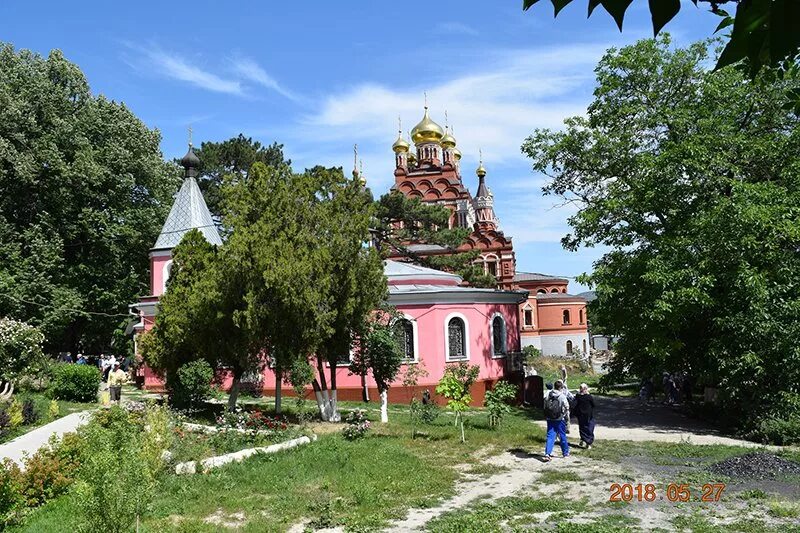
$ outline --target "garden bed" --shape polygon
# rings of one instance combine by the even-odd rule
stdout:
[[[21,393],[14,396],[12,402],[0,403],[0,445],[9,442],[35,429],[69,414],[97,407],[97,403],[80,403],[57,400],[52,400],[43,394],[33,393]]]

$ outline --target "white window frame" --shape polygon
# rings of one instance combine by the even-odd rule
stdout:
[[[491,357],[494,359],[500,359],[505,358],[508,354],[508,331],[507,322],[504,316],[500,312],[496,312],[491,316],[490,327],[490,333]],[[495,353],[494,338],[494,320],[498,317],[501,319],[503,324],[503,328],[504,350],[499,354]]]
[[[167,283],[171,275],[171,271],[173,260],[169,259],[162,267],[162,294],[165,294],[167,289]]]
[[[521,320],[523,328],[535,328],[535,320],[534,315],[533,308],[530,304],[526,302],[522,308],[522,315]],[[525,321],[525,316],[527,311],[531,311],[531,323],[527,324]]]
[[[449,313],[444,321],[444,336],[445,362],[453,362],[470,361],[470,345],[469,322],[464,314],[457,312]],[[465,358],[451,358],[449,354],[449,323],[452,318],[460,318],[464,324],[464,332],[465,340],[464,338]]]
[[[403,358],[403,364],[417,364],[420,360],[418,340],[418,327],[416,319],[407,314],[403,313],[401,317],[391,323],[393,328],[396,323],[398,319],[406,319],[411,323],[412,327],[412,344],[414,352],[414,359],[409,359]]]

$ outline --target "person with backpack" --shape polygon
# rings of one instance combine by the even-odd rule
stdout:
[[[587,449],[591,449],[594,439],[594,433],[595,423],[594,414],[595,404],[592,396],[588,390],[588,386],[585,382],[580,385],[579,393],[576,398],[576,407],[575,411],[579,422],[579,432],[581,440],[580,447],[585,445]]]
[[[553,390],[549,391],[544,403],[544,411],[547,423],[547,432],[544,461],[546,462],[552,459],[552,452],[555,442],[556,434],[558,434],[563,457],[569,457],[569,446],[567,439],[564,418],[569,409],[569,405],[566,395],[562,392],[563,384],[559,379],[554,385]]]

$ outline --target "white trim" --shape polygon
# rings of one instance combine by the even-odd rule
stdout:
[[[418,363],[420,359],[419,351],[418,334],[418,325],[416,319],[413,317],[402,312],[402,316],[398,318],[398,320],[401,318],[407,320],[411,323],[412,327],[412,343],[414,354],[414,359],[408,359],[404,358],[402,364],[407,364]],[[392,321],[392,328],[396,324],[397,320]]]
[[[494,359],[500,359],[506,357],[508,353],[508,329],[505,317],[500,312],[496,312],[491,316],[490,325],[490,337],[491,357]],[[495,353],[494,338],[494,320],[498,317],[501,319],[503,324],[503,330],[504,350],[499,354]]]
[[[474,304],[479,303],[508,304],[519,304],[527,300],[528,291],[504,291],[488,289],[476,289],[456,287],[433,290],[399,291],[393,293],[391,286],[388,302],[393,305],[414,305],[452,303]]]
[[[167,282],[171,274],[171,269],[173,262],[172,258],[162,265],[162,294],[166,293],[167,286]]]
[[[448,314],[444,321],[444,334],[445,362],[453,362],[470,361],[470,347],[469,322],[464,314],[457,312],[453,312]],[[464,324],[464,350],[466,358],[451,358],[449,354],[449,322],[454,318],[460,318]]]
[[[152,249],[149,253],[149,257],[153,258],[154,257],[158,257],[171,256],[172,254],[172,248],[168,248],[164,249]]]
[[[523,328],[535,328],[535,322],[533,306],[532,307],[528,301],[521,307],[522,315],[521,319]],[[528,310],[531,314],[531,323],[527,324],[525,320],[525,315]]]

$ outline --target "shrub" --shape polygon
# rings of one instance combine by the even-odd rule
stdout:
[[[18,485],[19,473],[19,469],[16,464],[6,458],[0,465],[0,530],[2,530],[7,526],[13,524],[19,510],[23,504],[23,500],[20,494]]]
[[[36,411],[35,402],[31,399],[25,399],[22,405],[22,409],[21,413],[23,418],[23,425],[31,425],[36,423],[40,419],[40,414]]]
[[[370,421],[366,419],[365,410],[357,409],[348,414],[345,420],[347,425],[342,432],[345,439],[350,440],[355,440],[364,437],[371,426]]]
[[[792,416],[785,418],[774,416],[762,420],[748,436],[755,440],[759,440],[763,442],[778,445],[787,445],[800,444],[800,416]]]
[[[175,405],[196,407],[208,399],[212,393],[212,380],[214,376],[214,371],[206,360],[196,360],[185,364],[180,367],[177,372],[177,382],[172,387],[170,398],[171,403]]]
[[[44,336],[37,328],[26,323],[4,317],[0,319],[0,380],[14,381],[18,376],[26,375],[31,376],[39,374],[45,364],[46,359],[43,354],[42,347]]]
[[[263,396],[264,388],[263,372],[251,372],[244,375],[241,380],[239,390],[240,395],[248,397],[259,398]]]
[[[48,416],[50,421],[57,419],[60,413],[60,406],[56,400],[50,400],[48,407]]]
[[[484,405],[487,409],[489,414],[489,426],[492,428],[498,428],[506,414],[511,413],[511,408],[510,403],[517,398],[518,391],[518,387],[506,381],[500,381],[497,382],[492,390],[486,392],[485,397]]]
[[[9,425],[12,429],[22,425],[24,420],[22,410],[22,405],[15,398],[9,406],[7,411],[9,416]]]
[[[455,412],[455,425],[460,425],[462,443],[465,442],[463,413],[469,406],[472,400],[470,392],[471,387],[477,379],[480,368],[476,365],[470,365],[465,362],[449,365],[445,369],[444,374],[435,391],[448,399],[447,407]]]
[[[434,401],[429,401],[426,403],[421,401],[415,397],[411,399],[410,408],[412,419],[417,420],[422,423],[428,425],[432,424],[438,417],[440,413],[440,408]]]
[[[2,438],[5,434],[11,427],[10,418],[7,407],[4,405],[0,405],[0,438]]]
[[[95,402],[97,399],[97,394],[101,379],[101,375],[97,368],[89,365],[60,364],[55,367],[51,390],[54,397],[61,400],[80,402]]]
[[[42,448],[25,460],[25,469],[19,476],[20,493],[28,507],[34,507],[42,504],[66,492],[72,483],[82,455],[83,441],[74,434],[68,438],[66,434],[61,441],[51,438],[49,445]]]

